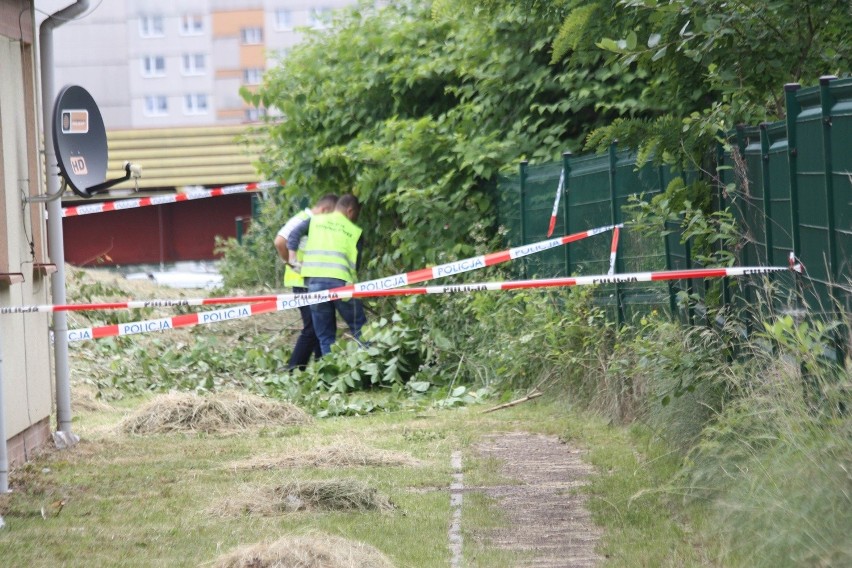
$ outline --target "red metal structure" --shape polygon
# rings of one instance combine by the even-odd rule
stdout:
[[[216,237],[236,237],[236,217],[250,217],[252,212],[252,194],[237,194],[208,199],[116,211],[96,215],[77,217],[66,217],[63,222],[66,262],[79,266],[94,265],[122,265],[162,263],[190,260],[211,260],[217,257],[214,251]]]

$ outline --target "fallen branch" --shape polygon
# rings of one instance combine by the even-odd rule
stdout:
[[[514,406],[533,399],[542,396],[542,392],[536,390],[522,398],[496,406],[492,408],[482,411],[482,414],[488,413]]]

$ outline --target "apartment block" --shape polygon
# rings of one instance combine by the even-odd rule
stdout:
[[[245,104],[239,94],[240,87],[254,88],[261,83],[264,72],[280,62],[280,57],[301,40],[304,28],[323,28],[330,25],[333,11],[352,4],[355,0],[111,0],[100,3],[88,14],[59,28],[55,34],[57,85],[76,84],[86,88],[98,102],[107,130],[238,124],[256,122],[260,117],[257,110]]]

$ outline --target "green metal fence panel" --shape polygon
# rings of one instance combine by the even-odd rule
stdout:
[[[524,224],[526,228],[526,243],[537,242],[547,239],[547,234],[560,174],[562,170],[562,165],[559,161],[528,167],[525,188]],[[537,278],[556,277],[565,274],[565,264],[564,251],[559,248],[555,248],[529,257],[527,263],[528,276]],[[554,230],[554,236],[560,236],[556,229],[564,230],[564,222]]]
[[[761,144],[760,131],[759,127],[738,128],[737,138],[745,169],[744,175],[739,181],[735,205],[741,226],[745,228],[745,243],[741,251],[741,264],[746,265],[756,265],[766,263],[766,246],[763,167],[763,150]]]
[[[571,159],[571,176],[567,182],[568,188],[567,196],[568,222],[571,232],[577,232],[611,223],[609,180],[609,161],[607,156],[589,155]],[[569,244],[571,248],[571,262],[572,274],[597,274],[606,273],[609,265],[609,253],[611,242],[604,234]]]
[[[635,152],[621,150],[615,155],[614,196],[615,223],[629,220],[625,213],[635,195],[650,199],[665,189],[659,174],[660,170],[650,162],[637,169]],[[619,240],[616,267],[616,273],[664,270],[666,265],[665,252],[665,244],[658,234],[654,235],[643,234],[629,228],[622,231]],[[629,321],[650,311],[668,305],[669,287],[656,283],[641,283],[628,285],[619,285],[618,290],[622,298],[624,318]]]
[[[852,286],[852,78],[830,82],[830,93],[833,103],[830,109],[830,139],[834,200],[831,210],[833,215],[836,258],[834,280],[841,289],[833,297],[847,313],[852,313],[852,293],[848,292]],[[844,286],[847,292],[841,293]]]
[[[826,219],[827,206],[825,164],[823,153],[823,115],[819,88],[801,89],[796,95],[797,100],[802,109],[796,120],[796,129],[798,140],[798,169],[797,178],[799,208],[798,212],[801,249],[797,253],[807,267],[810,284],[805,290],[808,304],[816,306],[822,305],[827,307],[830,303],[828,289],[828,256],[829,234]]]
[[[767,201],[765,226],[768,235],[767,264],[773,266],[782,266],[788,263],[790,252],[793,252],[793,240],[790,174],[790,163],[786,122],[780,121],[775,123],[762,125],[766,144],[765,169],[766,175],[764,187]],[[795,293],[795,284],[793,274],[781,273],[772,278],[778,285],[778,289],[785,292],[776,298],[780,308],[791,305],[794,300],[789,296]]]
[[[622,212],[630,203],[631,197],[640,196],[648,200],[665,189],[664,181],[660,175],[660,169],[651,163],[646,163],[637,172],[636,167],[635,155],[627,152],[619,152],[616,167],[616,209]],[[636,231],[627,230],[622,232],[619,245],[619,267],[621,271],[628,272],[660,270],[665,266],[665,247],[658,235],[650,236],[641,234]],[[624,222],[627,216],[623,213],[618,213],[618,222]]]
[[[808,272],[801,278],[784,272],[772,278],[789,295],[776,297],[776,308],[795,307],[794,292],[799,291],[810,312],[834,313],[838,310],[852,311],[852,98],[852,79],[822,78],[819,87],[803,89],[797,84],[784,85],[787,118],[780,122],[740,127],[728,137],[733,152],[717,151],[718,177],[714,180],[712,202],[715,210],[731,209],[746,238],[735,252],[740,265],[785,265],[792,250],[802,260]],[[513,246],[545,239],[561,171],[567,173],[554,235],[567,234],[625,220],[632,195],[643,195],[646,200],[664,189],[678,175],[688,184],[704,174],[697,171],[684,173],[649,164],[637,169],[633,153],[612,146],[608,155],[564,156],[560,162],[520,166],[517,175],[501,177],[498,183],[500,223],[506,228],[507,241]],[[665,309],[685,321],[693,321],[693,313],[675,299],[685,294],[711,302],[729,303],[740,311],[757,305],[765,281],[760,278],[713,282],[702,280],[669,282],[665,285],[601,285],[599,299],[620,322],[650,308]],[[670,223],[662,236],[643,236],[628,228],[621,232],[616,273],[699,267],[688,241],[684,243],[677,223]],[[530,277],[607,273],[612,234],[579,241],[527,260],[526,273]]]
[[[736,132],[736,147],[739,154],[736,179],[736,189],[733,194],[732,207],[739,225],[743,231],[743,242],[738,255],[740,264],[745,266],[766,265],[767,249],[765,186],[764,179],[766,172],[766,165],[764,161],[765,140],[761,138],[761,128],[739,126]],[[750,281],[741,278],[737,282],[740,308],[749,308],[757,305],[762,291]]]

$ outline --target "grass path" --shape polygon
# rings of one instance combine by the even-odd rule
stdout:
[[[53,452],[10,473],[14,493],[0,498],[0,512],[7,525],[0,532],[0,556],[5,566],[34,568],[44,566],[207,566],[235,547],[292,536],[329,535],[372,545],[398,567],[450,567],[452,550],[447,538],[454,514],[449,491],[454,478],[453,453],[462,455],[465,488],[461,519],[460,566],[495,568],[526,565],[537,551],[508,545],[500,539],[518,523],[517,516],[501,502],[500,491],[530,482],[517,473],[524,470],[524,444],[498,456],[487,448],[507,432],[545,439],[559,451],[570,452],[592,441],[600,447],[585,456],[592,462],[621,454],[618,436],[605,435],[606,428],[571,415],[560,402],[540,400],[486,415],[477,408],[315,420],[301,426],[268,424],[256,429],[230,434],[127,435],[116,428],[122,418],[145,401],[133,400],[115,406],[83,405],[92,409],[77,413],[73,427],[83,440],[72,450]],[[637,566],[679,545],[640,535],[624,540],[623,514],[609,515],[608,509],[625,507],[614,496],[636,490],[614,482],[612,475],[592,475],[588,489],[596,522],[615,527],[597,547],[610,557],[638,558]],[[273,502],[285,488],[328,487],[357,487],[391,507],[370,508],[368,501],[350,498],[348,508],[312,506],[304,494],[287,494],[278,505]],[[577,495],[577,487],[552,482],[553,499]],[[613,462],[602,466],[632,482],[637,474]],[[539,536],[538,549],[550,547],[546,534],[556,539],[563,526]],[[662,535],[672,534],[670,524],[657,527]],[[558,443],[556,438],[571,439],[571,447]],[[504,469],[510,455],[515,469]]]

